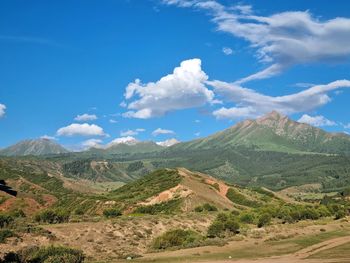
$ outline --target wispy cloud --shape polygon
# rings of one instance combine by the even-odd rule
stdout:
[[[2,118],[5,114],[6,106],[5,105],[0,103],[0,118]]]
[[[91,121],[96,120],[98,119],[96,115],[94,114],[88,114],[84,113],[86,114],[78,115],[74,118],[74,120],[79,121]]]
[[[57,140],[57,138],[53,136],[45,135],[44,135],[40,137],[40,139],[55,140]]]
[[[55,41],[49,39],[37,37],[23,36],[2,35],[0,35],[0,36],[0,41],[14,42],[23,43],[27,43],[43,45],[51,46],[56,47],[65,47],[65,45],[63,45]]]
[[[311,116],[307,114],[305,114],[297,121],[299,122],[309,124],[316,127],[332,126],[336,126],[338,124],[335,122],[330,120],[323,116],[319,115],[315,116]]]
[[[172,130],[170,130],[159,128],[158,128],[152,132],[153,137],[154,136],[163,135],[168,135],[172,134],[172,135],[176,133]]]
[[[228,56],[228,55],[232,55],[233,54],[233,50],[231,48],[227,47],[223,47],[222,50],[223,53]]]
[[[137,128],[139,129],[131,130],[130,129],[125,131],[120,132],[120,136],[124,137],[129,136],[133,136],[137,135],[141,132],[143,132],[146,130],[142,128]]]
[[[217,110],[212,113],[219,119],[226,119],[249,118],[260,116],[273,110],[276,110],[285,114],[292,114],[296,113],[309,112],[330,102],[331,100],[329,93],[336,90],[350,87],[350,80],[339,80],[323,85],[317,85],[297,93],[283,96],[277,96],[275,97],[262,94],[254,90],[242,87],[236,84],[219,81],[209,81],[208,84],[214,87],[215,92],[220,95],[227,102],[232,102],[236,104],[236,106],[229,108],[223,107]]]
[[[163,0],[162,2],[168,5],[175,5],[179,7],[199,9],[208,12],[213,17],[212,21],[217,25],[217,30],[228,33],[235,37],[245,39],[256,52],[256,56],[259,61],[267,65],[263,70],[252,74],[237,81],[236,84],[241,84],[252,80],[268,78],[283,72],[287,68],[299,64],[307,64],[321,62],[348,61],[350,56],[350,18],[339,17],[328,20],[322,21],[314,16],[308,11],[290,11],[278,13],[267,16],[261,16],[255,15],[251,6],[244,6],[240,5],[227,7],[214,0]]]

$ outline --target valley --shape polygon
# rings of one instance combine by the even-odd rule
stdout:
[[[69,152],[47,140],[27,141],[1,151],[0,166],[0,175],[6,186],[17,192],[14,196],[0,190],[0,253],[5,262],[28,262],[26,257],[60,257],[56,253],[88,262],[122,262],[131,260],[137,262],[256,262],[346,262],[350,260],[348,252],[350,228],[349,218],[350,208],[350,136],[331,134],[308,125],[295,122],[275,111],[258,119],[241,122],[230,128],[206,138],[164,146],[151,142],[135,142],[115,144],[103,149],[92,148],[81,152]]]

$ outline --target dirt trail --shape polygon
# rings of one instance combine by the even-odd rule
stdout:
[[[306,248],[301,250],[294,254],[295,257],[299,258],[304,259],[310,256],[318,253],[324,250],[330,249],[350,242],[350,236],[344,236],[346,237],[342,237],[336,238],[319,243]]]

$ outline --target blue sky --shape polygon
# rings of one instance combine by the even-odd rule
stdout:
[[[350,81],[350,4],[346,1],[285,1],[232,1],[186,0],[72,1],[25,1],[13,0],[0,2],[0,130],[1,134],[0,147],[5,147],[25,138],[38,138],[45,135],[54,137],[61,144],[77,149],[95,143],[105,144],[119,137],[133,136],[139,140],[149,140],[162,141],[174,137],[182,141],[208,135],[228,127],[245,118],[254,118],[274,109],[289,115],[294,119],[310,123],[330,131],[350,132],[349,120]],[[293,93],[293,97],[282,97]]]

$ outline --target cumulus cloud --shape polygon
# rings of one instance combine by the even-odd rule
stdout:
[[[78,115],[74,118],[74,120],[79,121],[92,121],[97,119],[97,116],[94,114],[88,114],[84,113],[86,114]]]
[[[123,114],[124,117],[145,119],[162,116],[171,111],[203,106],[207,103],[215,103],[214,97],[214,93],[205,86],[205,82],[209,79],[206,73],[201,68],[201,59],[191,59],[181,62],[180,66],[175,68],[172,74],[163,77],[156,82],[151,82],[144,84],[138,79],[128,85],[124,94],[126,102],[124,104],[129,111]]]
[[[73,124],[61,128],[57,130],[57,135],[60,136],[107,136],[104,131],[100,126],[94,124],[90,124],[86,123],[82,124],[73,123]]]
[[[89,139],[87,140],[82,142],[82,145],[84,149],[95,148],[103,148],[102,141],[101,139]]]
[[[175,132],[174,131],[165,129],[158,128],[152,132],[153,137],[154,136],[163,135],[175,134]]]
[[[338,80],[325,85],[317,85],[297,93],[283,96],[277,96],[275,97],[262,94],[254,90],[242,87],[236,84],[228,83],[220,81],[212,81],[208,82],[214,89],[216,93],[221,95],[226,101],[235,103],[236,105],[230,108],[223,107],[217,110],[212,113],[219,119],[227,119],[248,118],[257,117],[269,112],[275,110],[285,114],[291,114],[304,112],[308,112],[326,104],[332,101],[329,92],[343,88],[350,88],[350,80]]]
[[[305,114],[297,121],[299,122],[308,124],[316,127],[331,126],[335,126],[337,125],[336,122],[330,120],[321,115],[315,116],[311,116],[307,114]]]
[[[256,52],[256,56],[259,61],[267,65],[265,69],[253,74],[238,81],[237,84],[253,80],[268,78],[280,73],[285,69],[291,66],[299,64],[306,64],[319,62],[340,61],[348,60],[350,57],[350,18],[339,17],[323,21],[314,16],[308,11],[290,11],[278,13],[267,16],[261,16],[255,15],[251,6],[240,5],[227,7],[214,0],[163,0],[163,4],[174,5],[181,7],[190,7],[206,11],[213,17],[212,21],[217,25],[217,30],[228,33],[235,37],[241,38],[247,41]]]
[[[125,131],[120,132],[120,136],[124,137],[127,136],[133,136],[137,135],[141,132],[143,132],[146,130],[142,128],[137,128],[139,129],[131,130],[130,129]]]
[[[0,104],[0,118],[4,116],[5,114],[6,106],[4,104]]]
[[[223,47],[222,50],[222,52],[226,55],[232,55],[233,54],[233,50],[231,48],[227,47]]]

